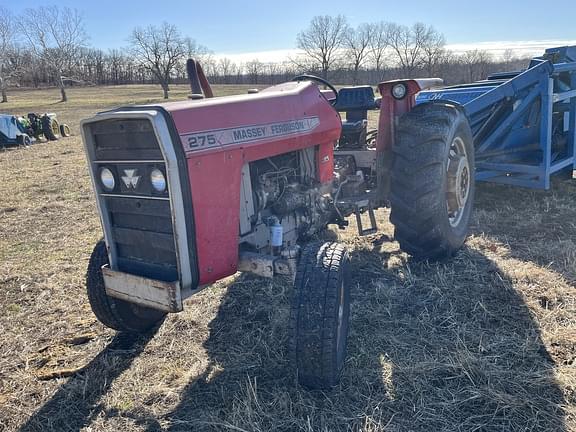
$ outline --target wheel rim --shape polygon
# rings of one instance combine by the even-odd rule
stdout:
[[[57,122],[56,121],[52,121],[51,126],[52,131],[54,135],[58,135],[60,131],[59,130],[59,126]]]
[[[344,327],[344,298],[345,296],[344,281],[342,281],[339,290],[339,296],[338,317],[337,332],[336,347],[338,358],[340,357],[340,350],[342,342],[342,334]]]
[[[450,147],[447,168],[447,189],[446,198],[449,222],[452,227],[457,227],[462,219],[469,195],[471,184],[471,175],[465,143],[461,137],[455,137]]]

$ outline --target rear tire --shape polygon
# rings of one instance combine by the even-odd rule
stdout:
[[[290,320],[290,341],[289,351],[297,371],[299,384],[310,389],[326,389],[337,385],[342,371],[346,354],[347,337],[349,325],[350,301],[350,273],[348,252],[342,244],[329,242],[323,244],[313,243],[304,248],[297,269],[294,285],[294,294]]]
[[[47,140],[53,141],[58,140],[60,131],[58,123],[56,119],[52,118],[45,114],[42,118],[42,131]]]
[[[87,271],[86,282],[88,297],[92,310],[100,322],[106,326],[119,331],[135,333],[143,333],[159,324],[166,316],[164,312],[149,308],[139,306],[135,304],[111,297],[106,294],[101,267],[109,263],[105,241],[101,240],[96,245],[91,255]]]
[[[391,221],[395,227],[395,238],[399,242],[401,249],[418,259],[440,259],[451,256],[462,246],[467,236],[469,223],[472,213],[475,190],[474,175],[474,150],[472,134],[465,114],[456,106],[444,103],[429,103],[416,106],[401,118],[398,126],[391,175]]]

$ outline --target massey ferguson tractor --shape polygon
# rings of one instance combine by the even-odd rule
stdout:
[[[300,383],[309,388],[326,388],[337,384],[345,359],[350,303],[349,257],[344,244],[312,241],[331,224],[345,229],[348,217],[355,215],[359,235],[375,234],[377,226],[373,210],[389,206],[396,239],[401,248],[416,259],[439,259],[453,255],[465,241],[474,201],[475,179],[546,189],[550,187],[550,174],[573,169],[575,160],[576,112],[576,47],[549,49],[523,72],[492,75],[482,82],[443,88],[441,79],[401,80],[379,83],[377,99],[371,86],[336,88],[321,78],[305,75],[256,93],[215,98],[200,65],[190,59],[187,66],[193,94],[188,101],[125,107],[101,113],[82,123],[83,138],[104,235],[92,253],[87,273],[87,294],[95,315],[105,325],[124,332],[143,332],[160,323],[167,313],[183,311],[183,301],[212,283],[240,271],[271,278],[280,275],[294,278],[289,351]],[[367,112],[379,109],[378,130],[368,130]]]

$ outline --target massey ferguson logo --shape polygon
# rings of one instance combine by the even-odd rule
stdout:
[[[275,123],[242,126],[233,128],[229,128],[210,130],[191,134],[181,135],[181,138],[185,144],[187,150],[192,151],[215,147],[241,143],[248,143],[268,139],[268,140],[281,138],[287,136],[296,135],[308,132],[319,126],[321,120],[316,116],[311,117],[307,117]]]
[[[137,171],[136,169],[123,169],[125,176],[122,176],[122,179],[127,189],[136,189],[137,186],[140,178],[141,177],[136,175]]]

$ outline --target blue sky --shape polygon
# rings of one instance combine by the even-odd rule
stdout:
[[[91,45],[104,49],[126,45],[126,40],[133,27],[166,21],[177,25],[183,33],[193,38],[216,53],[239,53],[294,49],[296,34],[305,28],[314,15],[327,14],[345,14],[352,25],[382,20],[406,24],[420,21],[433,25],[445,35],[449,44],[467,44],[496,41],[576,40],[576,0],[556,0],[551,3],[533,0],[495,2],[491,1],[475,2],[448,0],[425,1],[419,0],[389,2],[384,0],[334,0],[282,1],[174,0],[155,1],[99,0],[93,1],[75,0],[60,0],[51,3],[79,9],[83,12]],[[0,0],[0,4],[17,13],[27,8],[50,3],[44,0]],[[554,5],[547,10],[542,9],[547,5]]]

